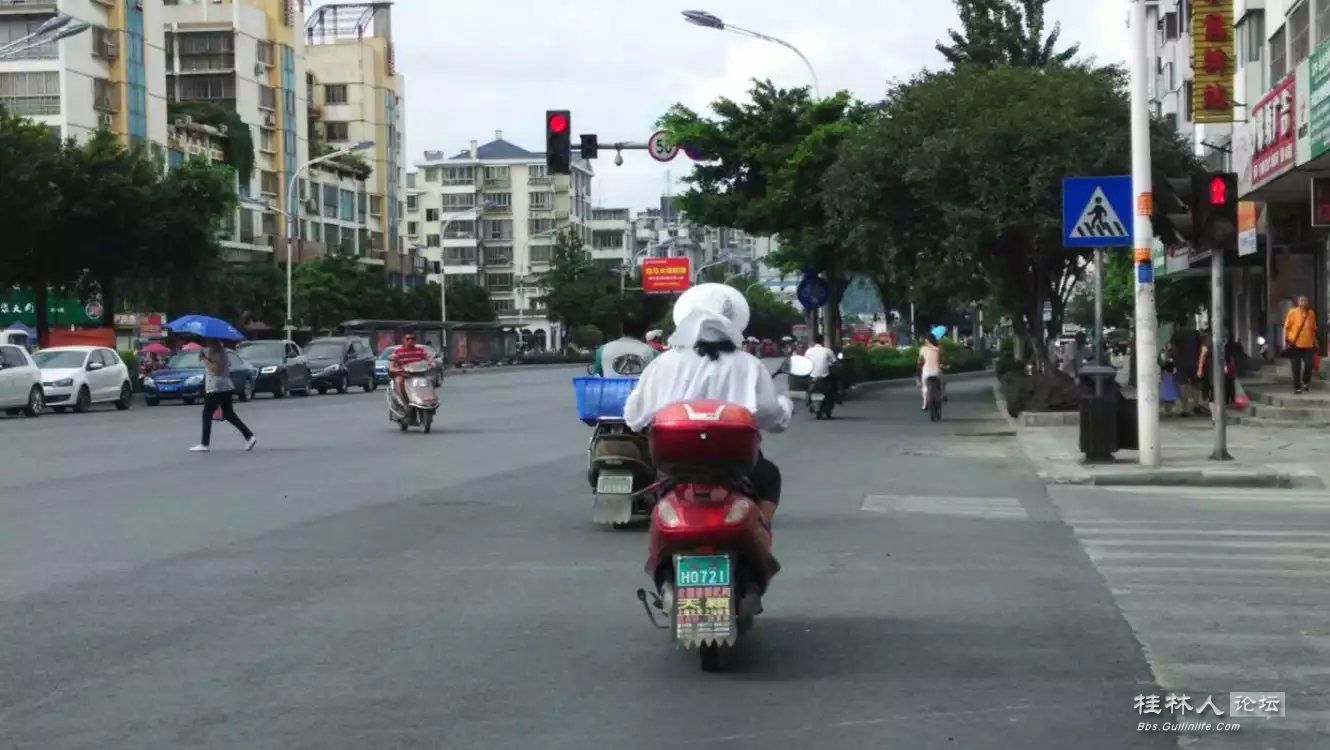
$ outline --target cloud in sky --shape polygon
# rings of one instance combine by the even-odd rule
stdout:
[[[505,138],[532,150],[543,150],[543,111],[557,107],[573,110],[573,133],[597,133],[602,141],[645,141],[658,117],[675,101],[702,110],[715,96],[743,97],[753,77],[767,77],[785,87],[811,84],[810,73],[795,54],[777,45],[685,23],[679,11],[699,6],[727,21],[787,40],[804,52],[816,70],[823,94],[844,88],[866,101],[880,98],[888,80],[904,78],[925,67],[942,68],[945,62],[933,46],[959,23],[950,0],[821,0],[811,3],[788,0],[685,0],[683,5],[635,0],[494,0],[461,4],[444,0],[397,0],[393,9],[398,68],[407,77],[406,142],[408,163],[419,161],[425,149],[462,150],[472,138],[485,143],[500,129]],[[1082,52],[1104,62],[1122,62],[1127,55],[1126,0],[1052,0],[1048,8],[1050,22],[1061,22],[1063,44],[1081,43]],[[656,204],[669,171],[675,185],[690,167],[684,155],[668,165],[657,164],[642,152],[626,152],[623,167],[613,166],[613,154],[604,153],[595,163],[594,204],[642,208]]]

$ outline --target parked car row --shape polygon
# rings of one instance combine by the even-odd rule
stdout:
[[[0,344],[0,409],[11,415],[22,413],[35,418],[44,410],[85,412],[95,404],[110,403],[120,410],[131,408],[134,378],[117,352],[106,347],[74,346],[47,348],[31,354],[18,345]],[[387,381],[386,368],[381,378],[376,376],[377,360],[367,340],[356,337],[332,337],[313,340],[304,350],[292,341],[245,341],[228,354],[230,373],[239,400],[247,401],[262,393],[281,399],[293,393],[308,395],[312,389],[322,394],[332,390],[343,393],[355,386],[370,392]],[[144,376],[140,385],[146,405],[155,406],[166,400],[180,400],[188,404],[202,399],[205,389],[205,372],[200,350],[177,352],[161,367]],[[436,385],[441,378],[442,367],[433,351]]]

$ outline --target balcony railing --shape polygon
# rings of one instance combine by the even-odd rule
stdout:
[[[57,0],[0,0],[0,11],[15,9],[25,11],[37,11],[56,10],[58,5]]]
[[[505,188],[510,186],[511,182],[510,177],[488,177],[483,180],[483,186],[486,188]]]

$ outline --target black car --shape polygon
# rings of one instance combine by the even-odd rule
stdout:
[[[321,395],[334,388],[340,393],[344,393],[352,386],[362,386],[367,393],[377,388],[374,376],[374,355],[366,339],[350,337],[330,337],[312,340],[305,348],[304,353],[311,376],[311,384]]]
[[[307,396],[311,387],[311,371],[299,347],[292,340],[280,341],[249,341],[239,345],[236,350],[244,359],[259,370],[256,390],[270,393],[276,398],[283,398],[293,391]]]

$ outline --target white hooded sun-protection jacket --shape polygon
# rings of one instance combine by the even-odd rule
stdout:
[[[625,405],[624,416],[630,429],[640,431],[648,427],[655,414],[665,406],[685,400],[716,399],[743,406],[753,413],[761,429],[779,433],[789,425],[793,409],[788,398],[777,393],[772,377],[760,360],[742,351],[722,352],[715,361],[693,349],[695,343],[730,341],[739,346],[750,315],[746,300],[738,290],[724,284],[701,284],[690,289],[680,296],[672,310],[676,331],[670,339],[670,349],[660,355],[647,367]]]

